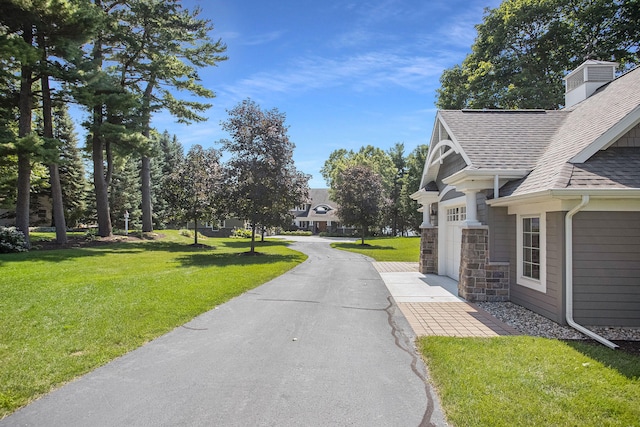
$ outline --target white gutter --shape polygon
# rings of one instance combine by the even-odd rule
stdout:
[[[504,206],[508,206],[516,204],[526,204],[543,202],[551,198],[562,200],[571,200],[582,196],[587,192],[591,196],[601,199],[636,199],[640,198],[640,189],[634,188],[609,188],[607,189],[552,189],[512,196],[504,196],[498,199],[491,199],[487,200],[487,205],[499,207]]]
[[[566,214],[565,221],[565,246],[566,268],[565,276],[566,286],[566,291],[565,295],[566,301],[566,320],[569,325],[580,332],[608,347],[614,349],[619,346],[592,331],[576,323],[573,318],[573,247],[572,236],[573,238],[572,222],[573,216],[577,213],[589,203],[590,199],[590,195],[583,195],[580,203]]]

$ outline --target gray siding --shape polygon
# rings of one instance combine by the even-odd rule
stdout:
[[[640,124],[634,127],[613,144],[612,147],[640,147]]]
[[[573,235],[574,253],[573,277],[574,287],[574,317],[577,322],[587,325],[614,326],[629,326],[640,327],[640,212],[579,212],[574,218],[574,231]]]
[[[441,191],[445,188],[445,184],[441,181],[445,178],[463,169],[467,166],[465,162],[461,155],[456,154],[452,154],[445,158],[442,165],[440,165],[436,182],[439,191]]]
[[[477,219],[484,225],[488,225],[489,221],[488,212],[489,207],[486,203],[487,197],[485,191],[478,193],[476,198],[477,202]]]
[[[515,246],[515,240],[514,236],[515,230],[515,215],[509,216],[506,207],[500,208],[488,208],[485,204],[484,217],[481,221],[489,226],[489,241],[490,261],[497,262],[508,262],[510,259],[510,253],[511,245]],[[479,219],[481,217],[479,209]]]
[[[510,252],[511,272],[511,298],[512,302],[527,308],[559,323],[565,323],[564,314],[564,242],[564,212],[551,212],[546,215],[547,264],[546,293],[540,292],[517,284],[517,271],[516,238],[515,234],[516,226],[516,215],[511,215],[513,225],[511,230],[514,230]]]

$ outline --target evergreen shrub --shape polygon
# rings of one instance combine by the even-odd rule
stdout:
[[[0,253],[24,252],[28,251],[28,244],[25,235],[20,231],[14,227],[4,227],[0,226]]]

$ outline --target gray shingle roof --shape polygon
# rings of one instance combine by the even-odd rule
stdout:
[[[311,205],[309,209],[304,211],[300,211],[295,214],[299,220],[310,221],[332,221],[337,222],[338,220],[337,211],[338,207],[336,203],[330,200],[329,195],[329,190],[325,188],[313,188],[309,190],[309,204]],[[328,212],[320,214],[315,212],[313,209],[320,205],[325,205],[331,208]]]
[[[539,159],[535,168],[512,193],[513,195],[524,194],[540,190],[549,189],[565,188],[568,183],[565,172],[567,168],[566,163],[574,156],[579,153],[635,109],[640,103],[640,67],[613,81],[582,102],[566,110],[568,115],[552,139],[547,149]]]
[[[586,185],[608,187],[618,185],[638,187],[635,175],[631,173],[629,181],[622,181],[613,163],[629,168],[640,169],[637,154],[621,156],[621,151],[612,147],[610,155],[597,153],[587,163],[571,165],[569,161],[624,118],[640,105],[640,68],[636,68],[599,89],[595,94],[570,108],[556,111],[530,110],[511,110],[507,111],[485,110],[446,110],[438,112],[451,133],[451,138],[458,142],[471,161],[467,168],[476,169],[532,169],[531,173],[523,179],[509,183],[501,189],[501,196],[530,194],[536,191]],[[626,151],[637,153],[640,149],[633,148]]]
[[[597,153],[586,162],[581,164],[570,165],[571,171],[571,175],[567,185],[568,188],[640,188],[640,148],[612,147],[608,149]]]
[[[329,195],[329,188],[311,188],[309,191],[309,196],[312,207],[314,207],[320,204],[324,204],[328,205],[332,207],[336,207],[336,204],[330,200]]]
[[[526,110],[444,110],[439,113],[451,131],[456,141],[460,144],[472,163],[471,168],[532,169],[562,122],[568,114],[564,111]]]

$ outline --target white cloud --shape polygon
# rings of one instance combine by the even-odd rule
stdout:
[[[233,31],[224,32],[220,34],[220,38],[226,42],[233,41],[237,41],[237,45],[252,46],[256,46],[270,43],[282,38],[286,33],[285,31],[279,30],[249,36],[248,37],[239,32]]]
[[[247,46],[254,46],[266,44],[270,43],[279,39],[287,32],[284,31],[273,31],[268,33],[260,34],[244,39],[242,39],[241,43]]]
[[[449,64],[437,57],[413,55],[404,55],[400,52],[388,51],[372,51],[339,58],[331,58],[315,56],[309,56],[295,60],[286,69],[260,72],[239,81],[234,86],[223,88],[225,92],[233,94],[236,98],[257,97],[264,93],[283,93],[290,94],[301,93],[311,90],[326,88],[344,87],[357,91],[383,87],[395,86],[418,92],[432,90],[434,85],[442,71]]]

